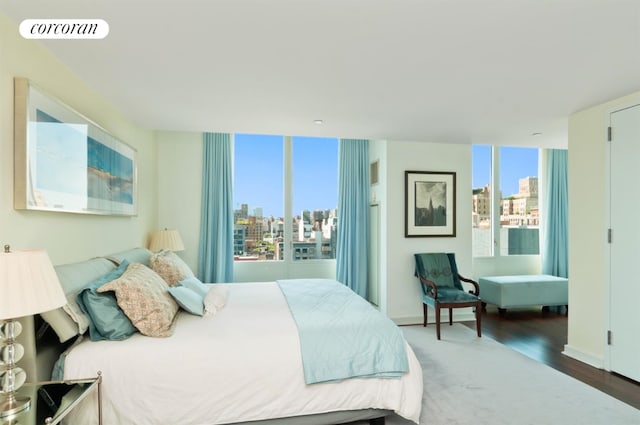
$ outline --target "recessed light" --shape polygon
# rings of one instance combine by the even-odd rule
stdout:
[[[317,119],[313,121],[314,123],[318,125],[322,125],[324,122],[324,121],[320,119]]]

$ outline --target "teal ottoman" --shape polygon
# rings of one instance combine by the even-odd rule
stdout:
[[[510,307],[518,307],[542,305],[543,307],[554,306],[564,306],[568,308],[568,279],[549,275],[514,275],[510,276],[488,276],[479,278],[480,296],[484,304],[495,304],[502,315]]]

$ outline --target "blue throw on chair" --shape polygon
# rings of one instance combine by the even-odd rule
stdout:
[[[470,279],[465,278],[458,273],[454,253],[420,253],[415,255],[415,274],[421,283],[424,321],[423,326],[427,326],[427,318],[428,306],[434,307],[436,315],[436,321],[437,339],[440,340],[440,308],[449,308],[449,324],[452,325],[453,308],[470,307],[475,307],[477,334],[481,338],[481,316],[482,306],[479,294],[479,287],[478,283]],[[472,284],[476,290],[467,292],[466,293],[462,285],[462,281]]]

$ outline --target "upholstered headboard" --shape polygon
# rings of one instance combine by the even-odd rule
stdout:
[[[78,306],[74,299],[81,289],[100,277],[116,268],[119,263],[126,259],[131,263],[138,262],[147,265],[151,252],[143,247],[129,250],[80,262],[55,266],[56,272],[69,302],[66,306],[35,316],[22,317],[20,321],[24,329],[18,339],[25,349],[25,355],[18,365],[26,371],[28,381],[45,381],[51,379],[51,373],[55,362],[63,351],[73,343],[83,328],[82,319],[78,317]]]

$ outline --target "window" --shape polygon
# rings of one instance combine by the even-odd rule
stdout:
[[[284,137],[275,136],[236,134],[234,138],[234,175],[233,196],[235,205],[234,212],[234,257],[235,261],[260,260],[275,260],[275,244],[284,237],[283,214],[284,199],[283,194],[283,167]]]
[[[336,259],[337,225],[337,201],[338,175],[337,171],[338,149],[338,139],[299,137],[292,137],[293,208],[292,215],[294,222],[292,241],[294,253],[294,260],[317,259]]]
[[[473,256],[491,256],[493,253],[492,216],[491,177],[492,151],[491,146],[474,145],[472,152],[472,171],[473,175],[472,194],[472,229],[473,251]]]
[[[473,182],[472,197],[473,256],[508,255],[539,255],[539,236],[538,177],[539,152],[537,148],[509,147],[497,147],[474,145],[472,152]],[[491,190],[495,185],[498,190]]]
[[[501,147],[499,156],[500,170],[501,207],[500,212],[500,255],[539,255],[539,221],[538,198],[538,149],[534,148],[508,147]]]
[[[239,261],[292,261],[334,259],[336,250],[337,212],[337,177],[338,139],[329,138],[294,137],[236,134],[234,138],[234,201],[236,205],[234,216],[234,260]]]

